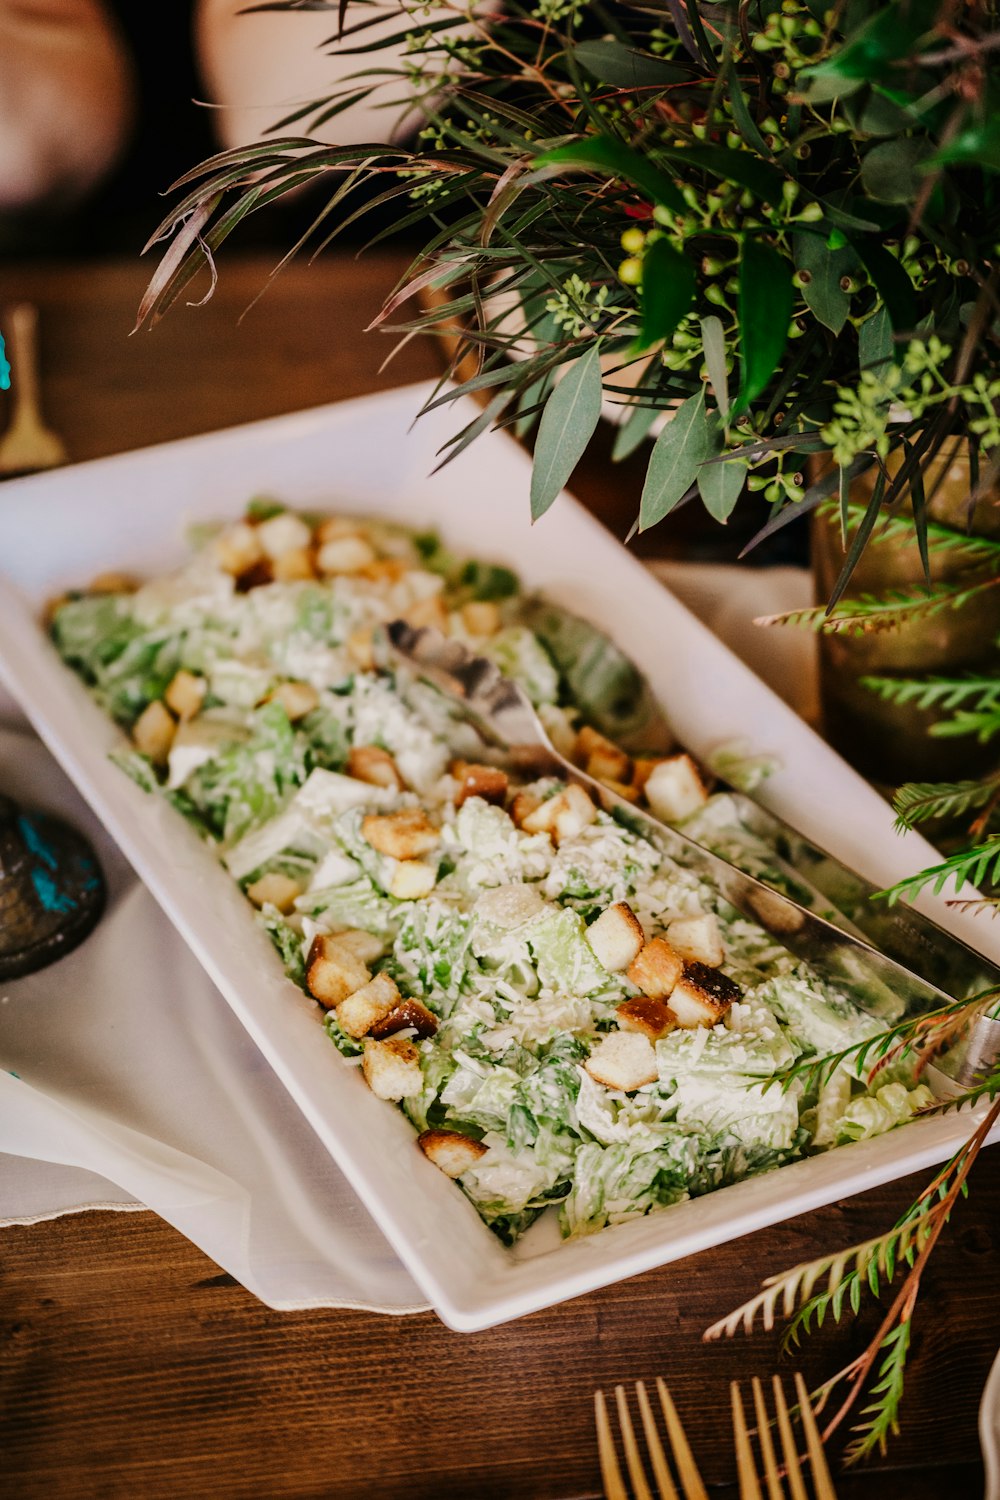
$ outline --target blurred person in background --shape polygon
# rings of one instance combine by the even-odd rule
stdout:
[[[89,197],[131,155],[135,189],[150,201],[213,146],[229,147],[255,140],[298,105],[323,96],[365,61],[352,56],[338,58],[323,46],[337,31],[337,11],[239,14],[248,0],[200,0],[157,7],[111,0],[0,0],[0,219],[38,221],[60,217]],[[393,122],[391,113],[362,105],[326,123],[316,138],[346,144],[389,137]],[[197,92],[212,108],[199,110],[191,101]],[[189,32],[196,38],[192,66]]]

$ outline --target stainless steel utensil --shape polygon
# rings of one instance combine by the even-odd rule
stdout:
[[[954,997],[854,935],[740,869],[685,834],[629,803],[558,754],[521,687],[485,658],[473,656],[466,647],[432,629],[395,621],[385,631],[395,660],[438,689],[473,726],[495,755],[526,776],[553,774],[584,787],[599,806],[616,813],[628,824],[651,835],[671,858],[707,877],[733,907],[760,925],[781,944],[831,980],[865,1010],[887,1020],[949,1004]]]

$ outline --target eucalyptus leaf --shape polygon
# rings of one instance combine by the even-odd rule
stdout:
[[[726,458],[711,462],[703,462],[698,472],[697,481],[700,496],[709,515],[719,523],[726,524],[745,486],[748,469],[747,460]]]
[[[790,265],[772,246],[762,241],[750,238],[744,241],[741,259],[739,297],[739,320],[741,335],[741,386],[735,409],[741,412],[764,391],[778,366],[786,346],[793,305],[793,287]]]
[[[582,41],[573,48],[573,54],[582,68],[597,80],[620,88],[646,88],[665,87],[689,79],[689,72],[663,59],[628,47],[618,41],[606,38]]]
[[[538,520],[549,508],[565,485],[587,447],[599,420],[602,396],[602,384],[598,344],[596,340],[556,385],[543,410],[535,446],[530,491],[532,520]]]
[[[611,456],[612,462],[621,462],[631,455],[645,440],[657,419],[662,416],[662,411],[655,407],[646,405],[636,405],[616,429]]]
[[[929,153],[925,143],[908,137],[901,137],[881,142],[868,151],[862,162],[861,175],[862,184],[871,198],[889,203],[908,204],[913,202],[920,190],[922,183],[922,167]]]
[[[862,324],[859,333],[859,365],[862,370],[869,370],[881,377],[885,375],[888,367],[893,362],[894,348],[891,322],[886,308],[880,308]]]
[[[830,249],[821,236],[802,232],[794,238],[795,265],[803,281],[802,294],[807,305],[821,323],[835,334],[840,334],[850,310],[850,295],[841,286],[841,279],[858,267],[857,257],[849,247]]]
[[[962,165],[979,165],[993,172],[1000,172],[1000,115],[994,113],[986,120],[961,132],[948,146],[938,152],[927,164],[932,166],[949,164]]]
[[[918,320],[916,301],[913,285],[901,263],[879,242],[869,237],[850,235],[850,241],[885,305],[894,330],[899,333],[912,331]]]
[[[892,66],[913,52],[916,44],[934,28],[940,9],[940,0],[896,0],[892,5],[883,5],[861,26],[849,35],[844,45],[823,63],[801,75],[811,102],[816,103],[830,100],[857,90],[864,83],[899,82],[899,70]]]
[[[674,509],[697,479],[700,466],[710,451],[711,436],[703,388],[695,395],[687,399],[667,421],[653,448],[640,503],[639,530],[643,531],[656,524]]]
[[[636,345],[637,350],[647,349],[656,342],[669,338],[692,305],[696,288],[695,268],[689,258],[673,247],[665,237],[650,242],[644,254],[641,302],[641,333]]]
[[[545,170],[555,165],[580,170],[596,170],[629,182],[654,201],[683,214],[686,210],[684,199],[670,177],[655,167],[641,151],[635,150],[622,141],[609,135],[594,135],[540,154],[535,160],[536,169]]]
[[[701,320],[701,326],[703,349],[708,376],[723,422],[728,421],[730,405],[727,368],[725,335],[721,321],[716,315],[711,315]]]

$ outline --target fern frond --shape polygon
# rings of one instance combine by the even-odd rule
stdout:
[[[923,710],[935,708],[950,711],[961,708],[976,712],[983,712],[994,709],[1000,712],[1000,673],[993,675],[970,674],[959,676],[930,676],[919,679],[867,676],[860,679],[862,685],[875,693],[884,701],[902,705],[908,704]]]
[[[1000,539],[970,535],[934,521],[926,520],[927,549],[931,556],[958,551],[970,558],[988,558],[1000,556]],[[874,534],[877,540],[910,546],[914,540],[913,517],[905,513],[882,519]],[[864,502],[852,500],[847,503],[845,516],[847,534],[858,526],[863,519],[867,508]],[[832,500],[820,507],[818,515],[839,517],[840,506],[838,501]]]
[[[950,880],[954,880],[956,892],[965,881],[977,887],[1000,882],[1000,834],[995,834],[978,844],[959,851],[944,861],[903,880],[878,894],[879,899],[886,899],[890,905],[901,899],[912,901],[929,885],[935,894],[939,894]]]
[[[882,596],[865,595],[838,606],[830,614],[821,606],[754,618],[753,624],[763,626],[788,625],[803,626],[826,633],[860,635],[889,631],[913,620],[931,618],[949,609],[960,609],[977,595],[1000,584],[1000,575],[992,574],[970,581],[966,574],[946,584],[888,591]]]
[[[971,810],[985,806],[1000,785],[1000,777],[995,775],[982,779],[973,779],[951,783],[908,783],[899,788],[893,802],[893,808],[896,814],[895,828],[900,832],[930,819],[962,816]]]
[[[877,1373],[877,1379],[869,1393],[877,1398],[862,1409],[862,1418],[867,1418],[851,1429],[855,1435],[845,1449],[845,1463],[853,1465],[876,1450],[884,1455],[889,1437],[899,1432],[898,1415],[904,1389],[905,1366],[910,1345],[911,1319],[907,1318],[890,1331],[879,1347],[886,1353]]]
[[[986,743],[1000,731],[1000,702],[993,709],[982,712],[970,712],[962,711],[954,715],[952,719],[933,725],[930,730],[930,734],[936,737],[955,737],[969,735],[974,735],[980,743]]]

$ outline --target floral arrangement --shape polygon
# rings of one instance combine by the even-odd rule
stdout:
[[[383,327],[450,336],[458,385],[443,379],[431,406],[476,393],[483,408],[446,446],[445,463],[492,423],[535,434],[531,511],[541,517],[571,475],[609,402],[621,409],[614,454],[620,459],[653,440],[635,525],[647,529],[695,497],[723,524],[739,502],[762,507],[756,541],[826,503],[839,511],[846,557],[828,607],[795,618],[828,630],[868,631],[954,607],[970,593],[1000,585],[1000,544],[929,518],[935,487],[957,454],[968,453],[970,515],[990,498],[1000,476],[1000,85],[991,63],[1000,45],[996,0],[630,0],[514,0],[485,8],[471,1],[277,0],[258,9],[338,11],[332,45],[359,53],[359,70],[337,90],[281,121],[265,142],[219,155],[183,179],[184,194],[155,237],[170,242],[139,311],[139,323],[163,314],[247,215],[306,182],[328,183],[307,241],[325,243],[374,204],[396,206],[400,231],[426,225],[427,242],[382,309]],[[822,1401],[843,1384],[844,1398],[825,1428],[828,1437],[867,1388],[870,1397],[849,1452],[856,1458],[884,1445],[898,1418],[911,1323],[923,1268],[1000,1113],[1000,1061],[955,1103],[989,1102],[966,1143],[885,1236],[786,1272],[709,1334],[789,1315],[789,1340],[891,1288],[884,1319],[868,1349],[822,1388]],[[995,911],[1000,902],[1000,773],[948,785],[903,787],[896,802],[900,824],[974,815],[965,844],[944,862],[887,894],[891,899],[970,878],[985,890],[976,905]],[[873,690],[951,709],[937,733],[1000,736],[1000,669],[984,676],[873,682]],[[904,1054],[920,1068],[998,1002],[992,991],[900,1023],[887,1037],[852,1048],[858,1066],[877,1071]],[[919,541],[929,583],[895,598],[849,600],[844,593],[866,543],[877,534]],[[357,101],[373,97],[421,116],[413,138],[400,145],[326,146],[307,134]],[[959,549],[964,567],[948,588],[931,588],[928,558],[935,549]],[[789,1072],[830,1070],[840,1058],[810,1058]],[[851,498],[852,480],[871,470],[870,498]],[[404,318],[409,300],[431,289],[435,302]]]

